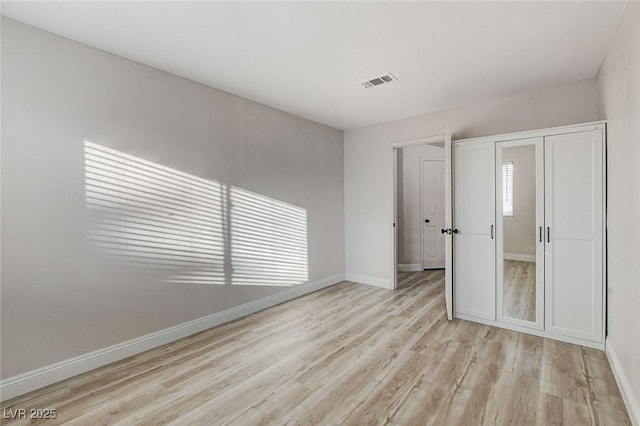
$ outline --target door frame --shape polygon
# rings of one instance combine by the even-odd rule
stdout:
[[[419,159],[420,162],[419,169],[420,180],[419,185],[419,192],[421,220],[424,220],[425,215],[424,210],[424,193],[425,189],[423,185],[424,185],[424,162],[427,161],[438,162],[442,163],[446,172],[446,163],[444,158],[439,160],[427,158],[420,156]],[[425,227],[423,222],[421,222],[421,228],[420,251],[421,261],[420,259],[421,270],[425,270],[424,254],[425,231]],[[443,195],[445,191],[445,183],[443,179],[442,185]],[[446,202],[446,200],[443,200],[443,207]],[[446,270],[446,259],[444,267]],[[446,252],[445,254],[445,260],[446,258]],[[437,267],[432,269],[438,269]]]
[[[391,151],[390,160],[392,163],[392,197],[390,201],[392,222],[391,233],[390,237],[392,250],[391,257],[391,289],[397,289],[397,254],[398,250],[397,245],[397,189],[398,173],[397,160],[397,149],[417,145],[425,145],[443,143],[445,150],[445,169],[447,162],[447,145],[449,145],[449,151],[451,138],[444,134],[395,142],[391,143]],[[445,191],[445,204],[451,200],[450,193],[449,197]]]

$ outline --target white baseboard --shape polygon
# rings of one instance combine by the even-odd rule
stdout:
[[[611,343],[610,339],[606,339],[606,344],[605,351],[616,381],[621,393],[630,418],[633,425],[640,426],[640,402],[638,399],[638,395],[636,395],[626,374],[622,367],[614,349]]]
[[[414,263],[416,264],[398,264],[398,271],[403,272],[411,272],[422,271],[422,265],[418,263]]]
[[[368,276],[359,274],[349,273],[345,273],[345,280],[363,284],[365,284],[385,288],[392,289],[392,284],[390,280],[381,278]]]
[[[482,313],[478,313],[474,311],[464,310],[461,313],[458,308],[454,313],[454,318],[478,323],[514,331],[522,333],[546,338],[569,343],[603,351],[605,350],[605,346],[604,342],[598,342],[572,337],[557,334],[531,328],[530,327],[506,323],[500,323],[493,319],[493,316],[488,316]]]
[[[69,359],[11,377],[0,381],[0,401],[4,401],[26,393],[123,359],[222,324],[265,309],[312,292],[334,285],[344,280],[344,274],[341,273],[312,282],[308,282],[260,299],[162,330]]]
[[[506,260],[522,261],[527,262],[534,262],[537,260],[536,259],[535,255],[518,254],[514,253],[504,253],[503,258]]]

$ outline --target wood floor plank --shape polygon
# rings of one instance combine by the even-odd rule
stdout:
[[[399,273],[399,287],[396,291],[345,282],[75,377],[3,403],[2,409],[56,408],[59,416],[54,420],[3,419],[3,424],[135,425],[140,424],[266,425],[339,424],[362,425],[631,425],[604,352],[460,320],[446,321],[443,270]]]

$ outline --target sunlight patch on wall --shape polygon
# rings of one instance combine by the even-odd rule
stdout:
[[[222,218],[223,196],[221,184],[203,179],[89,142],[85,140],[85,174],[86,202],[93,220],[89,235],[91,244],[103,252],[126,262],[153,270],[160,269],[166,270],[166,281],[212,284],[224,284],[224,247]]]
[[[236,187],[231,187],[230,193],[231,207],[231,255],[233,267],[232,282],[237,285],[295,285],[308,281],[307,248],[307,218],[305,209],[273,199]]]
[[[198,177],[90,142],[84,141],[85,172],[85,195],[91,223],[88,233],[90,245],[101,253],[127,265],[160,274],[163,281],[173,283],[290,286],[308,281],[307,221],[305,209],[236,187]]]

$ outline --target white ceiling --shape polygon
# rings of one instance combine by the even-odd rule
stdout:
[[[448,108],[479,99],[497,97],[596,77],[625,3],[616,1],[596,2],[306,2],[299,3],[241,2],[86,2],[2,2],[2,14],[12,18],[89,45],[340,129],[351,129]],[[379,87],[364,89],[358,83],[390,72],[400,80]]]

